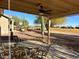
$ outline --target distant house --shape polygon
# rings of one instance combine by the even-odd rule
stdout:
[[[34,29],[40,30],[41,28],[41,24],[35,24],[34,27]]]
[[[0,36],[5,36],[9,35],[10,28],[12,28],[11,30],[13,31],[13,25],[12,16],[6,15],[4,14],[0,16]]]

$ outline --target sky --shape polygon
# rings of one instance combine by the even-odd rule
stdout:
[[[29,25],[33,26],[34,24],[34,20],[35,20],[37,16],[32,14],[30,14],[19,12],[7,10],[4,10],[4,14],[15,16],[19,16],[18,17],[26,19],[29,23]],[[67,26],[79,26],[79,14],[75,15],[67,16],[66,18],[66,22],[62,25]]]

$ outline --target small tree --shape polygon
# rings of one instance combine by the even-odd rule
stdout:
[[[64,23],[65,21],[65,17],[61,17],[63,18],[52,18],[51,21],[51,27],[53,27],[55,25],[59,25]],[[41,24],[41,18],[42,17],[38,16],[34,23],[39,24]],[[45,18],[44,22],[45,24],[49,22],[47,20],[49,19]]]
[[[64,23],[66,18],[64,17],[60,17],[62,18],[55,18],[51,19],[51,27],[53,27],[55,25],[60,25]]]
[[[41,16],[38,16],[34,22],[36,24],[41,24],[42,20],[41,22]],[[45,21],[44,19],[44,23],[46,23],[47,20],[44,16]]]
[[[17,16],[13,16],[14,24],[16,26],[19,24],[20,20]]]
[[[27,20],[22,18],[16,17],[18,16],[13,16],[14,21],[14,25],[17,26],[21,27],[22,28],[26,28],[29,24]],[[21,21],[22,25],[20,26],[19,22],[20,23]]]

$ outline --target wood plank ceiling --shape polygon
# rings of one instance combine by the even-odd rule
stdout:
[[[74,14],[78,14],[79,12],[79,0],[11,0],[11,10],[18,11],[26,13],[34,14],[39,15],[39,10],[38,12],[39,6],[37,6],[41,3],[44,7],[45,9],[52,10],[50,13],[51,14],[46,14],[49,15],[52,17],[59,17],[66,16]],[[7,3],[8,0],[0,0],[0,8],[2,8],[7,9],[8,5],[8,1]]]

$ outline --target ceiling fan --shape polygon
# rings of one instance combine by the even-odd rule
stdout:
[[[41,4],[38,5],[38,10],[40,13],[47,14],[51,14],[52,10],[48,9],[47,9]]]

